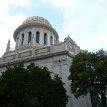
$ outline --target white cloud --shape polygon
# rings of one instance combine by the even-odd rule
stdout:
[[[25,7],[29,8],[27,7],[31,6],[31,0],[21,0],[23,1],[17,0],[11,0],[11,3],[10,0],[7,0],[9,5],[16,6]]]
[[[8,7],[9,5],[13,6],[17,6],[24,7],[29,7],[31,4],[31,0],[25,0],[21,1],[17,0],[1,0],[0,2],[0,6],[5,7],[1,10],[5,10],[7,6]]]
[[[70,7],[72,0],[41,0],[46,3],[50,3],[54,8],[63,10]]]
[[[26,8],[30,7],[31,3],[31,1],[29,0],[25,0],[21,1],[17,0],[1,0],[0,3],[0,37],[1,35],[0,47],[1,51],[0,49],[0,56],[4,54],[2,53],[4,53],[6,49],[6,45],[9,39],[11,39],[11,44],[12,48],[14,46],[13,35],[14,30],[23,22],[23,19],[24,21],[26,17],[27,16],[22,13],[18,13],[13,15],[10,15],[11,12],[10,9],[12,6],[15,7],[22,7]]]
[[[91,50],[92,51],[100,49],[104,47],[107,51],[106,47],[107,47],[106,37],[107,31],[106,33],[107,23],[107,9],[106,4],[107,6],[107,0],[65,0],[42,0],[42,1],[44,4],[45,5],[55,9],[55,11],[59,11],[62,16],[63,21],[62,23],[62,27],[60,30],[60,34],[59,34],[61,41],[68,35],[70,35],[72,39],[74,39],[79,46],[83,49]],[[21,0],[23,1],[15,0],[1,0],[0,3],[0,31],[2,39],[0,43],[0,50],[1,48],[0,57],[4,53],[8,39],[10,38],[12,42],[11,43],[12,47],[14,46],[13,37],[13,33],[14,31],[27,17],[23,11],[20,13],[19,12],[12,15],[10,9],[12,9],[14,6],[14,9],[18,7],[19,8],[24,8],[29,9],[27,8],[32,8],[32,4],[36,3],[39,0]],[[42,9],[42,7],[43,5],[40,5]]]
[[[91,51],[99,51],[97,50],[104,48],[102,49],[107,50],[107,40],[106,42],[107,38],[107,35],[106,37],[107,33],[106,31],[104,34],[91,37],[86,40],[88,41],[83,40],[83,43],[82,41],[81,45],[83,48],[81,49],[87,49],[88,46],[88,50]]]
[[[95,51],[99,49],[104,48],[107,50],[106,34],[107,34],[106,30],[107,26],[107,9],[106,4],[107,6],[107,1],[105,0],[70,0],[44,0],[45,2],[49,3],[54,7],[52,8],[56,9],[61,12],[63,18],[63,22],[62,27],[61,37],[64,39],[65,36],[69,35],[75,40],[78,45],[80,45],[81,49],[86,49],[90,51]]]
[[[4,53],[6,49],[6,45],[9,39],[11,40],[11,47],[13,48],[15,46],[13,38],[13,34],[15,29],[20,25],[22,24],[23,20],[25,20],[27,17],[25,15],[21,14],[18,14],[14,16],[8,16],[6,17],[2,26],[0,26],[0,33],[2,41],[1,39],[0,43],[0,47],[1,51],[0,52],[0,56]]]

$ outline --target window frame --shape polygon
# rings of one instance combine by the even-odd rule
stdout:
[[[44,33],[44,45],[47,45],[47,33]]]
[[[53,36],[50,36],[50,45],[54,44],[53,43]]]
[[[23,47],[24,39],[24,33],[22,33],[22,39],[21,44]]]
[[[38,30],[36,33],[36,42],[39,43],[40,41],[40,32]]]
[[[31,41],[32,32],[30,30],[28,33],[28,43],[32,42]]]

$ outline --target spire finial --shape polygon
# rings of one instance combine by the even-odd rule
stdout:
[[[6,52],[9,52],[10,50],[10,40],[9,38],[7,45]]]

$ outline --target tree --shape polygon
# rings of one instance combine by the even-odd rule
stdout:
[[[71,90],[72,92],[75,96],[77,98],[82,95],[87,95],[88,92],[95,92],[95,91],[100,95],[103,106],[104,107],[106,107],[106,98],[105,94],[107,83],[107,53],[105,51],[101,50],[97,51],[99,52],[93,53],[85,51],[80,52],[80,53],[75,56],[69,70],[70,72],[69,80],[71,80]]]
[[[45,67],[41,68],[37,66],[34,65],[34,63],[32,63],[25,68],[23,64],[19,64],[12,67],[8,67],[6,71],[2,73],[2,74],[0,77],[0,107],[65,107],[68,99],[68,96],[66,95],[66,91],[60,78],[59,78],[56,74],[52,80],[50,74],[51,74],[47,68]]]

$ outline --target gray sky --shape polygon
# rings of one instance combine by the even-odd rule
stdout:
[[[0,0],[0,37],[1,35],[0,44],[0,55],[1,57],[4,53],[5,52],[7,43],[10,38],[11,42],[11,48],[15,47],[15,44],[13,38],[13,34],[15,29],[20,25],[21,25],[24,20],[26,20],[27,17],[36,16],[41,16],[49,20],[49,21],[59,34],[59,40],[62,41],[69,35],[77,44],[81,49],[85,49],[91,51],[97,51],[98,49],[102,49],[107,50],[107,29],[106,31],[107,25],[107,0],[20,0]]]

